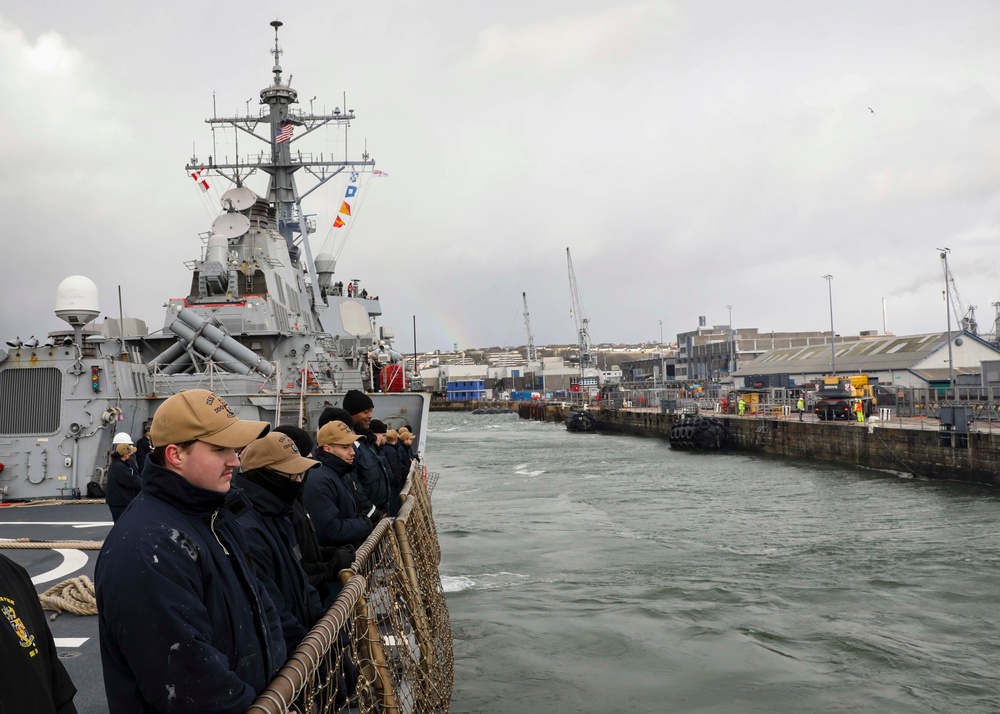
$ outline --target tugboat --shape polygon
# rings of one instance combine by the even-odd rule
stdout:
[[[273,79],[260,93],[259,113],[206,119],[214,132],[229,131],[262,144],[253,154],[228,160],[190,158],[185,169],[205,191],[214,183],[231,187],[221,195],[221,211],[205,235],[198,256],[186,264],[193,274],[181,297],[168,299],[163,327],[151,334],[139,319],[105,319],[99,327],[93,323],[100,313],[97,285],[84,276],[70,276],[58,286],[55,313],[71,328],[49,332],[47,341],[10,339],[0,353],[0,500],[79,497],[90,482],[103,483],[114,433],[123,431],[138,437],[161,401],[183,389],[208,388],[224,396],[241,418],[313,427],[325,406],[341,404],[343,393],[354,388],[372,393],[376,416],[393,428],[405,425],[419,435],[418,451],[423,451],[429,399],[399,353],[391,348],[392,329],[375,324],[382,313],[380,301],[356,292],[357,282],[335,282],[337,260],[329,253],[313,256],[308,236],[317,228],[303,208],[303,199],[335,177],[347,178],[341,213],[349,216],[365,176],[377,170],[367,150],[356,160],[308,153],[297,146],[321,126],[345,126],[356,118],[353,109],[320,114],[298,107],[298,91],[283,78],[277,32],[283,23],[274,20]],[[304,177],[312,184],[301,191],[296,180]]]

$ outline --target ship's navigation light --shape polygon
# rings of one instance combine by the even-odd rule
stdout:
[[[99,366],[91,366],[91,380],[92,390],[96,393],[100,391],[100,385]]]

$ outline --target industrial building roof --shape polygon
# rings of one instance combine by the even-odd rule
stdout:
[[[919,335],[899,336],[883,336],[835,345],[834,350],[837,373],[882,370],[903,370],[911,368],[939,348],[947,344],[948,333],[932,333]],[[831,362],[831,345],[812,345],[814,346],[786,348],[768,351],[753,361],[741,366],[736,375],[799,373],[823,373],[830,370]],[[975,339],[981,339],[966,332],[957,334],[964,334]]]

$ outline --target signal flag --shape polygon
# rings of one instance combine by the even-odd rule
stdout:
[[[197,185],[201,188],[203,192],[206,192],[211,188],[206,178],[203,178],[201,175],[205,168],[203,165],[198,170],[191,173],[190,175]]]

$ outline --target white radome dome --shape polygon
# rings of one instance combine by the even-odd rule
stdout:
[[[56,315],[71,325],[84,325],[95,319],[100,314],[97,285],[92,281],[84,276],[75,275],[64,279],[57,288],[56,295]]]

